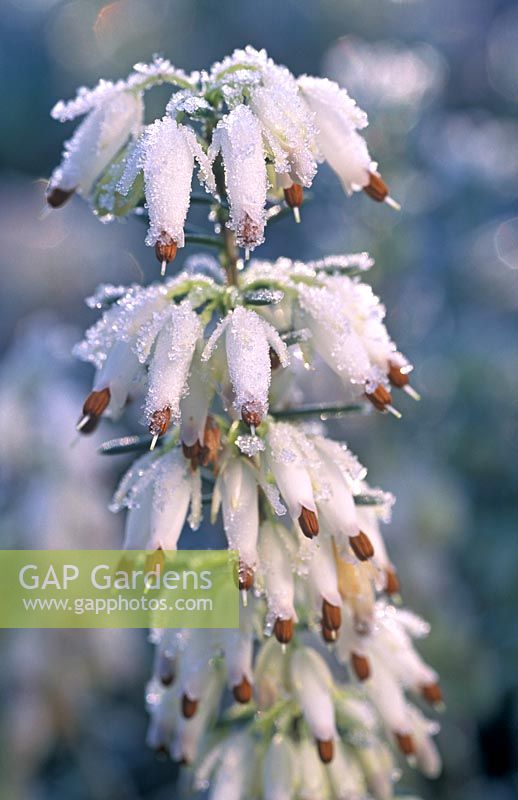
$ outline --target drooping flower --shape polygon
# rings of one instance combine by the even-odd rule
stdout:
[[[288,365],[288,354],[286,345],[281,339],[277,331],[254,311],[238,306],[221,321],[209,340],[201,359],[206,361],[211,357],[219,337],[225,332],[225,343],[228,368],[234,393],[233,406],[247,424],[255,427],[259,426],[268,409],[268,392],[271,379],[270,347],[274,350],[283,366]]]
[[[138,135],[143,121],[144,108],[141,94],[114,90],[100,96],[99,103],[93,106],[70,140],[66,143],[62,161],[51,176],[47,193],[47,203],[54,208],[60,207],[75,192],[87,197],[90,193],[97,179],[130,137]]]
[[[264,228],[266,220],[265,209],[267,185],[266,167],[263,150],[261,127],[255,115],[247,106],[239,105],[219,122],[212,139],[210,154],[213,160],[221,150],[225,173],[225,183],[230,205],[230,216],[229,227],[235,232],[238,245],[248,250],[252,250],[264,241]]]

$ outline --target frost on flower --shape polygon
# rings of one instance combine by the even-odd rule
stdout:
[[[148,433],[107,443],[104,452],[140,452],[116,491],[111,508],[125,513],[124,549],[149,549],[158,564],[163,550],[179,548],[184,526],[201,527],[204,508],[223,530],[228,548],[238,552],[235,585],[242,608],[239,629],[156,629],[152,635],[156,656],[147,698],[150,717],[148,744],[195,768],[195,785],[213,799],[255,796],[264,800],[345,800],[369,796],[382,800],[394,797],[395,748],[429,775],[436,775],[441,764],[432,738],[439,728],[413,705],[416,696],[437,708],[442,702],[437,673],[420,656],[413,640],[428,633],[427,623],[393,602],[402,590],[391,554],[391,534],[384,531],[395,498],[367,482],[367,469],[345,444],[326,435],[326,419],[370,406],[400,416],[392,402],[392,389],[419,398],[409,382],[412,367],[393,341],[385,325],[385,308],[362,277],[374,263],[367,253],[329,255],[308,261],[279,258],[274,261],[240,259],[239,246],[250,251],[264,241],[267,222],[279,215],[282,200],[300,222],[304,188],[313,184],[319,162],[328,160],[348,194],[362,189],[373,199],[394,204],[360,133],[368,119],[345,89],[326,79],[295,75],[249,46],[215,63],[208,72],[183,73],[162,57],[136,66],[126,80],[80,90],[75,100],[57,105],[53,115],[64,120],[86,113],[51,180],[49,202],[57,207],[73,189],[90,196],[95,212],[106,218],[136,213],[148,218],[147,244],[153,246],[164,271],[180,247],[195,241],[214,249],[215,257],[199,254],[189,257],[182,271],[158,284],[100,287],[87,303],[100,314],[75,351],[95,368],[92,390],[85,401],[78,429],[89,434],[104,416],[120,417],[130,401],[141,411]],[[311,368],[317,384],[326,369],[338,376],[343,396],[338,406],[305,405],[300,366]],[[161,117],[142,127],[145,90],[166,82],[173,92]],[[207,209],[210,231],[190,227],[188,213],[192,200]],[[210,197],[190,190],[195,167]],[[196,535],[199,549],[207,544],[203,527]]]
[[[230,216],[229,227],[235,231],[238,245],[251,250],[264,241],[265,211],[267,180],[260,125],[252,110],[241,104],[219,122],[213,137],[210,156],[214,159],[221,150],[225,173],[225,183],[230,205]]]

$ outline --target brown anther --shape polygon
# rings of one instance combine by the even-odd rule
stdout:
[[[281,364],[280,359],[276,351],[271,347],[270,347],[269,351],[270,363],[272,371],[273,371],[279,368]]]
[[[392,404],[392,397],[389,391],[381,384],[375,388],[374,392],[366,392],[366,396],[376,409],[380,411],[384,411],[386,406]]]
[[[378,173],[369,172],[369,183],[362,189],[369,197],[377,202],[384,202],[389,193],[388,187]]]
[[[165,556],[164,552],[160,546],[155,551],[147,555],[145,560],[144,571],[147,572],[151,572],[161,574],[164,568],[165,564]]]
[[[333,758],[334,752],[334,744],[333,740],[317,740],[317,744],[318,752],[320,759],[322,763],[327,764],[331,762]]]
[[[438,683],[431,683],[421,687],[421,693],[425,700],[432,705],[440,705],[443,701],[443,697],[441,688]]]
[[[336,642],[336,630],[328,628],[322,623],[321,629],[322,637],[325,642],[329,644],[332,644]]]
[[[77,426],[77,430],[82,434],[90,434],[96,429],[102,414],[109,405],[111,395],[109,388],[105,388],[99,391],[92,391],[85,400],[83,407],[83,415]]]
[[[111,395],[109,388],[105,388],[99,391],[92,391],[85,400],[83,407],[83,415],[97,418],[101,416],[109,404]]]
[[[389,595],[394,595],[399,594],[400,590],[400,582],[396,572],[393,568],[387,567],[385,570],[385,592]]]
[[[149,425],[149,431],[152,436],[164,436],[168,429],[171,421],[171,411],[170,407],[166,406],[160,410],[153,412]]]
[[[291,208],[299,208],[302,206],[304,197],[303,187],[300,184],[294,183],[289,187],[284,189],[284,196],[286,204]]]
[[[48,205],[55,209],[62,207],[70,198],[74,193],[76,189],[64,190],[58,187],[49,188],[46,195],[46,201]]]
[[[341,607],[330,604],[327,600],[323,599],[322,604],[322,623],[323,627],[332,631],[339,630],[342,621],[341,614]]]
[[[369,660],[364,656],[353,652],[351,655],[351,665],[354,672],[359,681],[364,681],[369,678],[371,673]]]
[[[409,734],[403,734],[395,732],[394,735],[400,750],[404,755],[409,756],[415,754],[415,745],[413,737]]]
[[[350,545],[356,557],[361,561],[366,561],[374,556],[374,548],[370,539],[363,531],[359,531],[358,535],[349,538]]]
[[[208,415],[205,426],[204,435],[203,450],[201,456],[201,461],[204,467],[210,464],[217,465],[219,458],[219,454],[221,447],[221,431],[217,422],[211,415]]]
[[[238,587],[240,591],[248,591],[253,587],[254,581],[254,570],[248,566],[240,559],[239,563],[235,565],[234,574],[235,585]]]
[[[236,701],[243,704],[250,702],[253,694],[253,689],[251,684],[245,676],[244,676],[239,684],[235,685],[233,688],[233,695]]]
[[[157,670],[159,679],[162,685],[166,687],[171,686],[174,682],[176,675],[174,662],[175,661],[161,653]]]
[[[319,531],[319,526],[317,514],[313,511],[302,506],[302,510],[298,520],[298,522],[303,533],[307,538],[312,538],[318,535]]]
[[[164,231],[163,231],[155,245],[155,254],[158,261],[162,263],[164,262],[169,263],[175,259],[177,252],[177,242],[173,240],[171,236]]]
[[[182,714],[184,718],[188,719],[192,718],[195,714],[197,710],[199,702],[198,700],[191,699],[188,695],[184,693],[181,699],[181,706]]]
[[[398,388],[402,388],[409,384],[409,377],[408,373],[402,371],[401,367],[391,362],[389,365],[388,378],[390,382],[394,387]]]
[[[249,426],[253,426],[257,428],[262,423],[263,413],[262,405],[254,401],[249,401],[251,402],[244,403],[241,409],[241,416],[243,421]]]
[[[154,749],[155,754],[158,759],[161,760],[165,760],[169,755],[169,751],[168,747],[164,744],[158,744]]]
[[[246,249],[253,249],[256,245],[260,236],[260,227],[258,223],[251,218],[249,214],[246,213],[240,225],[239,235],[240,245]]]
[[[274,634],[277,640],[282,644],[286,644],[290,642],[293,637],[294,628],[292,619],[285,619],[277,618],[275,622],[274,629]]]

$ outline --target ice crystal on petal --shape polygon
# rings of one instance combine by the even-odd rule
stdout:
[[[127,292],[127,287],[122,285],[117,286],[110,284],[101,284],[96,289],[93,295],[86,298],[85,303],[89,308],[101,310],[102,309],[109,308],[113,303],[121,298]]]
[[[213,161],[217,154],[221,149],[225,171],[225,179],[231,214],[229,227],[235,231],[238,245],[251,250],[264,241],[265,211],[267,184],[267,176],[263,150],[260,124],[250,108],[240,104],[217,124],[209,154]]]
[[[184,112],[190,115],[195,115],[198,111],[210,109],[210,104],[204,98],[197,95],[188,90],[183,90],[173,94],[166,107],[166,113],[174,117],[180,112]]]
[[[252,458],[260,452],[264,451],[265,447],[264,441],[259,436],[245,435],[239,435],[236,440],[236,445],[242,453]]]
[[[338,272],[353,268],[362,272],[370,269],[374,264],[374,259],[366,252],[343,255],[331,255],[314,261],[306,262],[307,267],[316,271],[323,270],[327,272]]]
[[[155,411],[170,408],[172,420],[178,420],[180,415],[180,401],[186,390],[190,367],[196,344],[202,332],[201,322],[186,299],[180,305],[172,306],[168,311],[157,338],[155,349],[149,368],[149,386],[146,401],[146,413],[149,419]]]

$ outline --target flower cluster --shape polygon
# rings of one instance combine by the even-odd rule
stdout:
[[[211,798],[331,798],[392,797],[395,772],[392,744],[429,776],[439,772],[439,759],[431,738],[437,729],[409,699],[413,695],[438,706],[442,700],[437,675],[418,655],[411,640],[427,632],[427,624],[396,605],[400,584],[378,523],[389,520],[393,496],[366,483],[367,471],[345,444],[326,437],[323,421],[334,414],[372,409],[401,416],[393,404],[392,389],[419,397],[408,381],[412,367],[386,332],[384,307],[361,277],[374,264],[366,253],[332,256],[315,261],[241,261],[237,246],[250,250],[263,241],[266,219],[281,208],[268,207],[269,197],[283,191],[287,206],[299,211],[304,187],[311,185],[319,161],[327,160],[349,193],[363,188],[375,200],[390,200],[360,132],[367,118],[345,91],[329,80],[295,76],[260,52],[246,47],[205,72],[187,76],[162,60],[138,66],[128,80],[80,91],[75,102],[57,105],[55,114],[64,119],[87,113],[50,185],[48,201],[57,206],[73,187],[89,195],[100,216],[119,216],[144,207],[149,217],[148,241],[164,266],[189,239],[218,247],[220,262],[203,255],[187,261],[182,272],[150,286],[102,286],[87,303],[102,312],[75,352],[97,368],[78,428],[83,434],[94,431],[103,415],[117,419],[130,401],[140,404],[148,434],[106,444],[105,452],[140,451],[140,456],[120,481],[111,509],[126,509],[125,549],[148,549],[151,564],[159,569],[166,551],[181,548],[186,523],[198,530],[205,514],[214,524],[221,516],[227,547],[237,552],[236,591],[241,591],[242,617],[238,631],[157,630],[153,636],[156,647],[155,672],[148,691],[151,745],[181,762],[195,764],[195,785],[211,789]],[[338,406],[300,407],[300,366],[337,377],[343,394]],[[195,165],[208,192],[214,238],[194,234],[185,226]],[[177,84],[163,119],[142,126],[141,92],[161,81]],[[81,143],[88,139],[98,159],[100,129],[113,148],[103,172]],[[92,183],[62,181],[87,161]],[[113,131],[116,142],[107,134],[112,104],[123,104]]]
[[[283,193],[287,204],[295,210],[297,220],[303,199],[303,187],[311,186],[319,162],[328,161],[348,194],[363,190],[376,201],[385,201],[396,207],[359,131],[367,126],[367,117],[343,88],[330,80],[306,76],[296,78],[288,69],[273,62],[265,52],[248,47],[213,65],[210,71],[186,75],[158,57],[149,65],[137,64],[129,77],[116,83],[102,81],[92,90],[80,89],[76,98],[68,103],[60,101],[53,110],[53,117],[65,121],[87,115],[65,147],[63,160],[50,179],[47,201],[54,208],[61,206],[75,191],[93,199],[95,211],[105,218],[120,217],[144,206],[150,220],[146,244],[155,247],[157,257],[165,266],[185,243],[185,224],[191,197],[191,183],[196,163],[203,186],[218,202],[224,194],[228,202],[227,227],[235,233],[238,245],[250,251],[264,241],[267,194]],[[146,90],[163,82],[176,87],[163,117],[145,126],[143,97]]]

